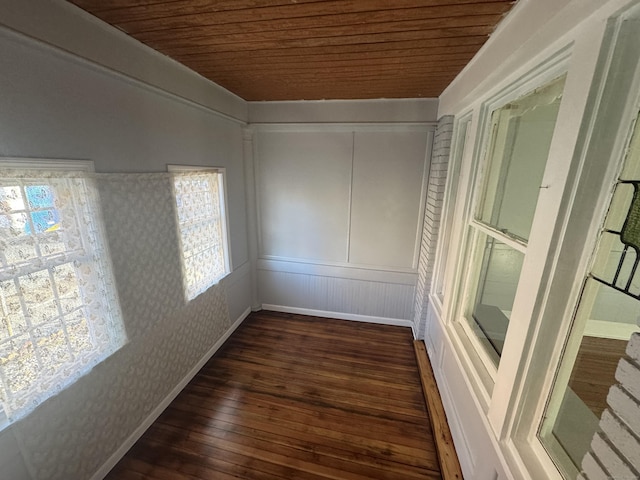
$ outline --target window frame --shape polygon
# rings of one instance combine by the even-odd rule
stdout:
[[[530,339],[529,351],[522,354],[530,369],[521,376],[516,386],[520,392],[513,403],[511,418],[506,430],[510,455],[534,471],[556,472],[556,478],[562,478],[558,468],[539,437],[546,409],[551,397],[556,379],[561,372],[565,348],[573,336],[572,327],[584,284],[594,258],[602,225],[606,217],[618,177],[624,163],[626,153],[640,108],[640,67],[635,40],[640,29],[637,21],[640,17],[640,6],[632,5],[613,15],[603,27],[604,41],[601,46],[596,70],[590,85],[589,105],[580,128],[580,137],[583,142],[577,149],[574,161],[579,162],[571,187],[570,203],[562,220],[562,234],[556,245],[556,258],[574,257],[564,269],[551,272],[545,298],[535,321],[539,330]],[[543,376],[535,375],[535,369],[547,366]],[[536,392],[536,395],[522,395],[525,389]],[[598,35],[594,35],[594,42],[598,40]]]
[[[463,108],[480,111],[473,154],[463,160],[454,215],[452,241],[446,271],[447,292],[441,322],[455,358],[476,404],[483,413],[479,421],[488,434],[501,463],[519,477],[561,480],[561,474],[536,436],[569,329],[575,302],[578,298],[599,227],[597,219],[606,212],[608,189],[607,178],[615,179],[608,158],[618,152],[624,140],[616,129],[621,117],[629,113],[629,92],[640,96],[640,71],[636,46],[633,61],[615,60],[613,53],[618,41],[630,43],[638,36],[624,34],[624,22],[631,17],[638,24],[640,9],[636,3],[622,7],[607,7],[607,22],[600,15],[566,34],[537,54],[493,88]],[[492,388],[487,391],[479,363],[464,333],[459,331],[455,315],[456,299],[460,296],[459,280],[464,274],[467,240],[466,220],[472,211],[470,192],[478,172],[480,153],[484,146],[487,105],[549,61],[552,57],[565,56],[567,79],[549,156],[558,157],[554,174],[544,178],[544,198],[539,200],[532,230],[536,232],[536,239],[530,238],[528,248],[541,263],[528,262],[536,278],[528,278],[528,298],[522,299],[530,315],[514,337],[510,353],[515,361],[511,366],[502,361],[496,380],[488,379]],[[597,150],[596,168],[585,168],[585,161],[590,146]],[[629,76],[630,62],[636,70],[634,81],[621,81],[622,76]],[[608,122],[595,122],[601,114],[600,109],[608,114]],[[546,214],[537,215],[542,206]],[[616,137],[615,143],[606,136]],[[575,38],[580,40],[574,49]],[[612,86],[603,80],[608,77]]]
[[[102,265],[107,271],[103,273],[110,279],[112,287],[109,294],[116,299],[112,311],[115,316],[115,321],[119,322],[120,333],[117,338],[112,338],[111,349],[93,350],[94,360],[98,359],[97,364],[101,363],[115,353],[128,342],[123,318],[120,309],[118,297],[110,255],[108,241],[102,220],[100,216],[100,207],[98,199],[98,203],[88,208],[95,208],[97,216],[95,228],[99,231],[98,236],[103,243],[102,247],[107,255],[102,261]],[[37,158],[7,157],[0,157],[0,168],[5,169],[28,170],[48,172],[79,172],[92,176],[95,172],[93,160],[76,160]],[[89,372],[85,369],[74,369],[74,373],[66,378],[63,389],[69,388],[82,376]],[[0,433],[12,424],[2,405],[0,405]],[[57,394],[55,388],[38,396],[38,405]],[[28,414],[36,407],[30,406],[26,411],[19,414],[17,420]],[[87,262],[93,254],[79,257]],[[44,262],[42,270],[47,270],[51,265]],[[65,264],[79,261],[73,259],[73,255]],[[83,306],[87,303],[82,295]]]
[[[455,249],[450,248],[453,226],[453,218],[456,205],[456,199],[458,188],[460,170],[464,158],[472,144],[472,131],[473,111],[469,111],[454,120],[453,136],[453,143],[451,147],[450,160],[447,171],[447,179],[445,189],[445,197],[443,203],[440,230],[438,237],[438,247],[436,253],[433,285],[431,293],[431,301],[442,314],[444,307],[447,288],[447,266],[449,254]]]
[[[476,218],[476,213],[484,185],[484,176],[489,166],[492,135],[492,114],[507,104],[521,98],[567,73],[572,48],[563,46],[527,73],[501,89],[480,104],[474,151],[464,156],[461,177],[461,183],[465,177],[469,183],[467,189],[459,187],[456,203],[460,205],[454,220],[459,229],[455,245],[450,249],[457,253],[455,270],[449,269],[452,285],[448,285],[449,296],[446,320],[456,350],[466,359],[465,368],[470,374],[472,386],[487,414],[494,409],[495,382],[500,375],[500,366],[513,361],[517,363],[518,357],[496,365],[491,357],[484,349],[481,342],[473,332],[464,315],[464,309],[470,295],[474,294],[471,278],[474,270],[471,264],[478,235],[488,235],[525,254],[518,290],[522,289],[522,279],[527,273],[527,253],[533,242],[539,242],[535,237],[525,243],[483,223]],[[513,308],[522,311],[517,316],[526,319],[526,308],[531,306],[518,307],[518,293]],[[493,425],[505,422],[504,414],[494,414]],[[508,330],[503,357],[510,354],[506,350],[509,337],[516,336]],[[527,279],[529,285],[539,285],[541,277]],[[548,160],[545,173],[551,168]],[[556,136],[554,131],[552,146]]]
[[[229,224],[226,168],[222,167],[168,164],[166,169],[170,173],[193,173],[197,172],[214,174],[218,174],[219,207],[220,211],[222,236],[222,244],[224,264],[224,274],[213,280],[204,290],[200,291],[190,298],[188,292],[189,288],[187,284],[187,279],[183,277],[183,283],[185,299],[187,303],[193,300],[213,286],[218,284],[231,274],[233,270],[229,237]],[[178,220],[178,213],[174,189],[174,206],[176,214],[176,223],[177,233],[180,244],[180,252],[181,264],[184,269],[184,252],[182,248],[182,237]],[[172,177],[172,188],[174,188],[174,183]]]

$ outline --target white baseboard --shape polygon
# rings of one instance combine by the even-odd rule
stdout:
[[[162,401],[136,429],[113,454],[92,476],[89,480],[102,480],[121,459],[170,404],[206,363],[216,352],[251,312],[251,308],[247,308],[225,333]]]
[[[269,304],[263,304],[261,309],[280,312],[314,316],[336,319],[356,321],[370,323],[409,327],[413,328],[413,323],[409,320],[383,317],[371,316],[328,311],[301,308]]]

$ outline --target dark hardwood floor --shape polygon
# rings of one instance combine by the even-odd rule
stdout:
[[[615,373],[620,359],[626,355],[627,340],[621,340],[584,336],[582,340],[569,382],[569,386],[581,399],[598,419],[607,406],[607,397],[610,387],[617,383]]]
[[[302,479],[306,480],[441,479],[440,471],[428,416],[423,397],[409,329],[262,311],[251,315],[109,474],[108,480],[146,479],[169,480],[194,479]]]

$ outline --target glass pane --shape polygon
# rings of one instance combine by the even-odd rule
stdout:
[[[564,351],[561,364],[539,433],[541,440],[567,478],[575,477],[588,450],[602,414],[607,407],[607,397],[610,387],[616,383],[615,373],[619,360],[624,357],[627,344],[632,334],[639,330],[640,306],[640,259],[638,255],[640,244],[640,142],[633,138],[621,178],[616,187],[598,244],[593,266],[584,287],[573,322],[572,331]]]
[[[15,211],[24,210],[24,202],[22,196],[21,190],[19,186],[2,186],[0,189],[0,212],[9,213]]]
[[[478,251],[475,257],[481,260],[477,267],[477,286],[473,300],[473,310],[468,318],[473,330],[486,348],[490,356],[497,364],[502,353],[505,338],[508,327],[524,257],[522,253],[490,237],[481,234]]]
[[[450,239],[457,189],[457,184],[462,158],[466,147],[468,131],[471,123],[471,118],[459,123],[456,136],[453,156],[451,157],[452,166],[450,176],[447,183],[446,199],[444,200],[443,213],[441,220],[439,248],[440,250],[438,258],[437,273],[435,276],[435,291],[440,300],[444,302],[445,288],[444,281],[446,261],[449,249],[449,237]]]
[[[477,214],[479,220],[504,232],[511,236],[524,240],[528,240],[547,159],[559,109],[564,81],[563,77],[520,99],[510,103],[493,112],[492,119],[492,135],[482,193]]]
[[[583,458],[589,449],[593,435],[597,429],[600,416],[607,406],[607,395],[611,386],[616,383],[615,372],[620,358],[625,356],[625,350],[631,334],[638,329],[636,325],[640,305],[637,300],[593,279],[588,279],[575,321],[574,330],[582,333],[571,340],[563,357],[563,363],[546,416],[541,432],[542,441],[559,462],[568,476],[574,473],[569,466],[562,466],[562,459],[567,459],[579,470]]]

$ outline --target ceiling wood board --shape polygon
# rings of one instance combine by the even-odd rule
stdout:
[[[249,101],[437,97],[473,57],[514,3],[510,0],[160,0],[71,0],[74,4]]]

